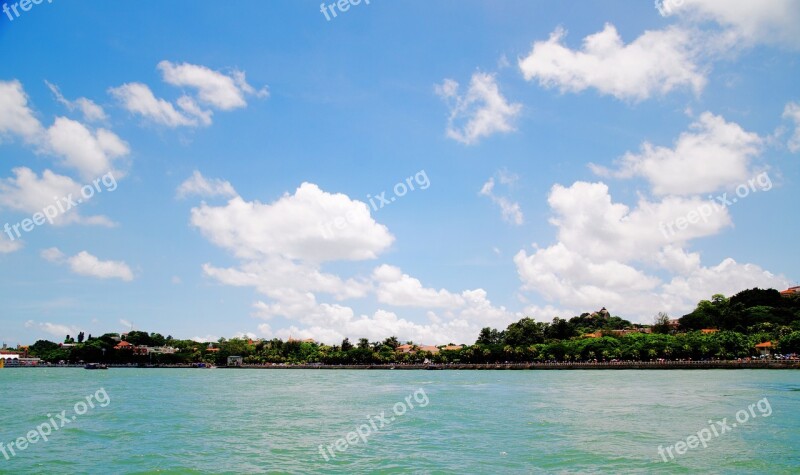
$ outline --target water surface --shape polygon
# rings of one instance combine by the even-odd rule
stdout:
[[[788,370],[602,371],[410,371],[122,369],[91,371],[80,369],[0,369],[0,440],[7,445],[65,410],[70,423],[6,460],[0,453],[0,473],[698,473],[800,473],[800,372]],[[659,456],[658,446],[670,446],[726,417],[729,427],[738,412],[766,397],[772,414],[767,417],[754,406],[746,422],[665,464]],[[382,414],[396,420],[339,452],[335,442],[371,420]],[[75,403],[97,395],[84,415],[75,415]],[[319,446],[330,446],[336,457],[323,458]]]

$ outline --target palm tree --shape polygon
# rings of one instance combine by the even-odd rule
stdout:
[[[383,345],[385,345],[393,349],[393,350],[400,346],[400,342],[396,336],[392,336],[384,340]]]

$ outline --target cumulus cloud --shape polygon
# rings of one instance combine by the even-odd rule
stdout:
[[[446,133],[448,137],[467,145],[475,144],[482,138],[490,136],[496,133],[506,133],[515,130],[513,123],[523,107],[518,103],[509,103],[500,91],[494,75],[477,72],[472,76],[469,88],[464,95],[459,95],[459,84],[451,79],[447,79],[435,88],[436,93],[449,104],[450,114]]]
[[[344,336],[382,339],[390,335],[433,343],[474,340],[482,325],[493,324],[504,326],[518,315],[491,304],[482,288],[455,294],[444,289],[436,290],[424,287],[419,280],[390,265],[379,265],[368,278],[344,277],[322,270],[324,262],[373,259],[390,246],[394,239],[386,227],[373,221],[367,206],[344,195],[324,192],[315,185],[304,182],[292,195],[288,193],[271,203],[249,202],[236,195],[224,206],[202,205],[191,210],[191,223],[212,242],[230,252],[242,261],[237,267],[221,268],[208,263],[203,266],[204,274],[224,285],[254,288],[268,298],[253,303],[253,315],[265,319],[281,318],[291,322],[288,327],[274,329],[278,325],[260,324],[258,332],[267,337],[311,338],[328,343],[339,343]],[[360,315],[340,301],[364,298],[374,294],[380,303],[393,306],[440,310],[441,314],[428,313],[428,323],[418,323],[398,316],[390,311],[379,309],[372,316]],[[338,217],[345,217],[347,225],[332,236],[325,232],[324,224]],[[338,302],[326,302],[327,297]]]
[[[259,330],[265,337],[294,338],[310,338],[329,344],[338,343],[345,338],[367,338],[371,340],[381,340],[393,335],[402,340],[410,340],[424,344],[446,344],[452,342],[472,343],[483,326],[491,326],[503,328],[513,321],[519,319],[522,315],[509,312],[504,308],[493,306],[482,290],[466,291],[463,307],[456,311],[440,316],[429,311],[427,323],[419,323],[400,317],[395,313],[387,310],[379,309],[371,315],[356,315],[352,308],[336,304],[318,303],[312,294],[298,294],[292,299],[276,304],[257,302],[254,306],[257,310],[256,315],[266,319],[279,314],[301,324],[275,330],[268,324],[259,325]]]
[[[115,168],[115,161],[129,154],[128,145],[112,131],[102,128],[92,129],[80,122],[64,117],[57,117],[52,126],[46,129],[34,115],[27,102],[27,98],[21,84],[17,81],[0,82],[0,136],[4,135],[20,137],[37,152],[56,156],[61,159],[61,164],[78,171],[84,179],[92,179],[112,171],[119,177],[124,174]]]
[[[699,94],[706,84],[705,72],[699,64],[695,49],[698,39],[688,30],[673,27],[662,30],[646,31],[630,43],[625,44],[614,26],[607,23],[602,31],[585,37],[581,50],[573,50],[564,44],[565,30],[557,28],[547,41],[535,41],[530,54],[520,59],[518,65],[526,80],[537,80],[543,87],[557,87],[563,92],[580,92],[593,87],[601,94],[610,95],[622,100],[641,101],[655,95],[664,95],[676,89],[687,88]]]
[[[271,204],[245,200],[239,196],[232,198],[225,206],[211,206],[205,203],[191,210],[191,223],[213,242],[242,258],[255,259],[270,256],[282,256],[286,258],[314,262],[337,260],[356,260],[373,259],[392,244],[394,238],[385,226],[374,221],[366,204],[352,199],[343,194],[328,193],[311,183],[304,183],[292,194],[286,194]],[[333,234],[326,233],[326,224],[338,218],[346,218],[348,224]]]
[[[15,136],[23,138],[26,142],[33,142],[42,134],[43,130],[41,123],[37,119],[28,105],[28,97],[23,88],[22,84],[16,80],[10,81],[0,81],[0,140],[5,136]]]
[[[600,183],[575,182],[571,187],[553,185],[547,201],[554,213],[549,222],[558,228],[558,239],[572,249],[581,249],[582,254],[595,258],[610,257],[624,261],[635,260],[645,261],[654,256],[666,245],[680,245],[694,239],[712,235],[731,225],[731,218],[726,208],[713,209],[709,215],[679,232],[666,232],[662,223],[671,223],[710,203],[698,197],[687,198],[671,196],[659,201],[650,201],[642,197],[634,208],[613,201],[607,185]],[[620,246],[624,242],[636,243],[635,246]]]
[[[31,215],[42,212],[45,207],[54,206],[60,211],[53,217],[52,225],[59,226],[69,224],[76,224],[95,225],[111,227],[115,225],[108,217],[100,215],[90,216],[84,216],[79,213],[79,209],[74,207],[66,209],[69,205],[63,202],[70,196],[80,197],[80,185],[69,177],[57,174],[49,170],[45,170],[40,176],[30,169],[25,167],[20,167],[12,169],[13,177],[0,178],[0,208],[8,209]],[[60,203],[64,211],[59,208]]]
[[[444,289],[437,290],[423,287],[419,280],[403,273],[400,268],[384,264],[373,270],[373,278],[378,284],[376,291],[378,301],[384,303],[397,306],[408,306],[428,308],[454,308],[464,304],[463,298]]]
[[[90,180],[112,171],[118,176],[123,176],[122,172],[114,170],[113,160],[128,155],[129,151],[128,145],[114,133],[102,128],[92,131],[81,123],[64,117],[58,117],[47,132],[48,145],[53,154],[63,157],[63,164],[79,171],[84,179]]]
[[[286,289],[280,292],[271,292],[272,302],[256,301],[253,306],[255,316],[266,319],[281,317],[295,323],[275,331],[270,324],[259,324],[259,330],[264,337],[297,338],[310,338],[330,344],[338,344],[344,337],[357,338],[365,337],[371,340],[380,340],[392,335],[404,340],[413,340],[419,343],[434,344],[445,344],[451,342],[472,342],[482,327],[488,325],[503,327],[522,316],[508,311],[503,307],[493,306],[482,289],[464,292],[460,295],[455,295],[445,290],[435,291],[423,288],[419,281],[390,266],[382,266],[375,270],[375,278],[379,283],[378,296],[389,305],[427,307],[441,307],[444,312],[440,315],[428,311],[428,323],[419,323],[398,317],[396,313],[381,308],[372,315],[358,315],[352,308],[341,304],[319,303],[313,293]],[[404,296],[412,300],[408,302],[397,300]]]
[[[91,100],[84,97],[81,97],[73,101],[67,100],[63,95],[57,86],[47,81],[44,82],[56,98],[57,101],[65,106],[71,111],[77,110],[82,114],[85,121],[92,122],[105,121],[107,117],[103,108]]]
[[[177,197],[184,198],[191,195],[207,197],[214,197],[218,196],[225,197],[229,197],[238,196],[232,185],[227,181],[219,179],[206,179],[199,171],[195,170],[191,177],[187,178],[177,189]]]
[[[57,264],[65,263],[69,265],[71,271],[78,275],[93,277],[101,279],[111,279],[116,278],[128,282],[132,281],[134,277],[133,273],[127,264],[121,261],[102,261],[95,256],[85,251],[80,252],[74,256],[68,257],[61,251],[57,248],[49,248],[41,251],[41,257],[49,262]]]
[[[263,317],[280,316],[310,318],[324,315],[314,322],[321,325],[326,318],[335,320],[334,315],[352,310],[335,304],[316,304],[316,293],[326,294],[337,300],[360,298],[368,294],[372,284],[365,279],[345,278],[322,270],[321,264],[328,261],[345,261],[373,259],[390,246],[394,239],[386,227],[374,221],[366,204],[350,199],[347,195],[327,193],[314,184],[304,183],[292,194],[287,193],[272,203],[246,201],[238,195],[222,206],[211,206],[205,203],[191,210],[191,223],[210,241],[235,255],[242,262],[236,267],[221,268],[207,263],[202,267],[205,275],[225,285],[251,287],[273,300],[257,308],[257,313]],[[347,217],[347,225],[332,235],[326,232],[325,224],[340,217]]]
[[[547,201],[554,213],[551,223],[558,228],[558,242],[545,248],[537,248],[531,253],[521,249],[514,259],[524,290],[534,291],[550,302],[566,306],[588,309],[605,306],[616,314],[642,322],[649,322],[654,313],[660,311],[681,314],[689,311],[698,300],[716,293],[731,294],[750,287],[782,287],[789,284],[785,278],[776,276],[753,264],[738,264],[730,258],[713,267],[702,267],[700,254],[687,252],[682,246],[693,239],[715,234],[730,223],[730,217],[724,207],[674,235],[663,232],[662,223],[672,221],[705,204],[701,199],[670,196],[653,203],[642,198],[635,209],[613,201],[605,184],[577,182],[569,188],[555,184]]]
[[[641,176],[649,182],[656,195],[687,195],[709,193],[741,184],[756,173],[751,164],[754,158],[761,154],[763,140],[758,134],[746,131],[739,125],[706,111],[690,126],[690,130],[681,134],[673,148],[655,146],[646,142],[642,145],[640,153],[627,153],[618,161],[619,169],[612,172],[602,167],[590,165],[593,170],[601,175],[610,175],[621,178]]]
[[[345,299],[363,297],[369,291],[369,284],[362,280],[352,279],[344,279],[334,274],[324,272],[313,264],[298,262],[277,256],[272,256],[267,258],[255,260],[247,260],[237,267],[227,268],[220,268],[207,263],[202,266],[204,274],[226,285],[245,287],[253,287],[260,292],[277,299],[282,299],[286,293],[301,292],[320,292],[329,294],[340,300]]]

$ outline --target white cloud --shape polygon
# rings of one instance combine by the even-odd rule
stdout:
[[[304,323],[303,328],[292,324],[287,328],[275,330],[268,324],[259,325],[259,331],[267,338],[278,337],[284,339],[292,338],[301,339],[310,338],[329,344],[339,344],[346,336],[353,340],[364,337],[372,341],[382,340],[390,336],[396,336],[402,341],[412,340],[420,344],[446,344],[450,342],[460,342],[471,343],[476,339],[481,327],[477,324],[458,318],[444,322],[440,321],[422,324],[398,317],[393,311],[377,310],[372,316],[362,315],[357,318],[351,308],[338,305],[319,304],[312,298],[308,298],[304,304],[298,304],[293,310],[298,313],[291,319]],[[261,303],[262,307],[269,305]]]
[[[188,96],[183,95],[177,101],[177,106],[190,116],[196,118],[202,125],[207,126],[211,125],[213,113],[211,110],[204,110],[197,104],[195,100]]]
[[[519,61],[520,69],[527,81],[537,79],[543,87],[557,87],[563,92],[579,92],[592,87],[602,94],[610,95],[623,100],[641,101],[655,95],[664,95],[678,88],[689,88],[697,94],[701,92],[706,83],[705,72],[697,63],[695,48],[698,40],[687,30],[673,27],[662,30],[647,31],[626,46],[613,24],[606,24],[603,30],[584,38],[582,50],[572,50],[562,43],[567,32],[560,28],[556,29],[547,41],[535,41],[530,53]]]
[[[115,134],[108,130],[100,128],[93,132],[81,123],[64,117],[59,117],[47,131],[48,147],[56,155],[64,157],[64,164],[79,171],[84,179],[91,180],[112,171],[117,176],[122,176],[121,172],[114,170],[113,161],[128,154],[129,150],[128,145]]]
[[[193,195],[212,197],[220,196],[225,197],[233,197],[238,195],[232,185],[227,181],[219,179],[206,179],[199,171],[195,170],[190,178],[188,178],[177,188],[177,196],[181,198]]]
[[[595,259],[611,258],[627,262],[632,260],[647,261],[654,258],[664,246],[681,244],[696,238],[714,235],[732,223],[726,207],[713,212],[704,220],[700,219],[685,229],[674,234],[665,231],[661,223],[671,223],[708,203],[707,201],[696,197],[686,198],[671,196],[655,203],[641,198],[634,209],[622,203],[614,203],[606,184],[598,183],[577,182],[568,188],[560,185],[553,185],[547,202],[555,214],[549,222],[558,228],[558,240],[571,249],[580,249],[582,254]],[[630,246],[621,246],[623,242],[637,243]]]
[[[786,104],[783,114],[784,118],[792,120],[794,123],[794,131],[787,144],[790,151],[795,152],[800,151],[800,104],[794,102],[790,102]]]
[[[307,263],[300,263],[276,256],[260,260],[246,261],[237,268],[219,268],[209,264],[202,265],[204,274],[226,285],[245,287],[254,287],[260,292],[275,298],[282,298],[284,294],[296,292],[320,292],[332,295],[338,299],[343,299],[363,297],[369,290],[368,283],[354,279],[343,279],[336,275],[324,272],[315,266]]]
[[[339,304],[319,303],[313,293],[287,288],[280,291],[263,292],[272,297],[272,302],[259,301],[253,304],[255,316],[266,319],[282,317],[305,326],[301,327],[293,325],[289,328],[273,332],[271,325],[261,332],[286,338],[290,333],[293,337],[313,338],[327,342],[338,342],[347,335],[351,338],[366,337],[373,339],[382,339],[392,335],[426,343],[473,342],[480,329],[485,326],[506,327],[510,322],[521,318],[521,314],[513,313],[502,307],[492,305],[483,289],[468,290],[456,295],[444,289],[436,290],[423,287],[419,280],[403,273],[399,268],[387,265],[381,265],[375,269],[372,276],[375,283],[374,291],[379,302],[399,307],[434,308],[440,309],[441,313],[428,312],[428,323],[418,323],[398,318],[396,314],[380,309],[372,317],[364,315],[358,317],[352,308]]]
[[[602,175],[610,174],[617,177],[628,178],[635,176],[642,176],[651,184],[653,192],[658,195],[687,195],[708,193],[733,187],[744,182],[757,172],[750,166],[753,159],[760,155],[763,140],[758,134],[746,131],[734,122],[727,122],[724,118],[705,112],[690,127],[690,131],[682,133],[672,148],[656,146],[646,142],[642,146],[640,154],[627,153],[619,161],[619,171],[611,172],[601,167],[590,165],[592,169]]]
[[[456,341],[473,341],[483,324],[505,325],[517,316],[502,307],[493,306],[482,289],[464,291],[460,294],[425,288],[419,280],[403,273],[399,268],[383,265],[376,267],[370,279],[346,278],[321,270],[321,262],[373,259],[390,246],[394,239],[386,227],[373,221],[365,204],[343,195],[326,193],[313,184],[305,183],[292,194],[286,194],[271,204],[247,202],[237,195],[224,206],[212,207],[205,204],[192,210],[191,222],[211,241],[234,254],[242,261],[237,267],[221,268],[206,263],[203,267],[205,275],[225,285],[252,287],[270,299],[253,303],[253,314],[263,319],[284,318],[292,322],[289,327],[276,329],[266,324],[259,325],[259,333],[269,337],[313,338],[330,343],[339,343],[344,336],[381,339],[391,335],[433,343]],[[366,297],[374,292],[379,302],[398,306],[442,309],[442,315],[428,313],[430,323],[416,323],[384,310],[378,310],[371,316],[359,315],[350,307],[342,304],[319,301],[316,294],[324,294],[339,301]],[[348,225],[331,237],[324,232],[322,224],[341,216],[346,217]]]
[[[556,184],[551,191],[548,201],[555,214],[550,222],[558,228],[558,242],[546,248],[537,248],[530,254],[522,249],[514,259],[524,290],[534,291],[551,303],[584,309],[606,307],[616,314],[641,322],[649,322],[657,311],[679,315],[691,310],[698,300],[716,293],[731,294],[753,286],[778,288],[789,284],[785,278],[772,275],[754,264],[738,264],[728,258],[715,267],[702,267],[700,254],[687,252],[681,246],[695,238],[716,234],[731,222],[724,207],[675,235],[664,233],[660,225],[674,220],[707,203],[701,199],[669,196],[658,202],[651,203],[641,198],[636,208],[613,202],[605,184],[577,182],[568,188]],[[670,276],[666,281],[661,275]]]
[[[105,226],[110,227],[115,225],[110,219],[102,215],[85,217],[79,214],[79,210],[74,207],[67,209],[70,205],[64,202],[72,195],[73,201],[80,196],[80,185],[70,178],[66,176],[59,175],[49,170],[45,170],[40,177],[33,171],[25,167],[20,167],[12,170],[15,176],[7,178],[0,178],[0,208],[10,209],[31,215],[42,212],[45,207],[55,206],[59,211],[53,219],[53,225],[80,224]]]
[[[187,63],[175,64],[168,61],[162,61],[158,64],[158,68],[162,73],[164,81],[177,87],[189,87],[197,89],[199,100],[221,110],[229,110],[247,106],[245,95],[253,94],[259,97],[266,97],[268,93],[266,88],[257,91],[245,81],[245,72],[235,71],[229,76],[200,65],[195,65]]]
[[[215,343],[220,340],[220,337],[212,335],[208,335],[204,336],[195,336],[190,339],[198,343]]]
[[[356,260],[373,259],[390,246],[394,239],[386,227],[374,221],[366,204],[349,198],[343,194],[333,194],[322,191],[316,184],[304,183],[292,194],[285,194],[271,205],[256,201],[249,202],[237,196],[231,199],[226,205],[215,207],[204,204],[191,210],[191,223],[213,242],[240,257],[248,259],[256,259],[267,256],[282,256],[286,258],[314,262],[337,260]],[[325,231],[325,226],[338,218],[347,218],[348,225],[329,236]]]
[[[384,264],[373,270],[373,278],[378,284],[376,291],[378,302],[396,306],[408,306],[428,308],[454,308],[464,305],[464,299],[460,296],[443,289],[437,290],[423,287],[419,280],[403,273],[400,268]]]
[[[48,322],[36,322],[32,320],[28,320],[25,324],[25,328],[35,328],[43,332],[55,337],[61,342],[68,334],[75,339],[80,331],[77,327],[60,324],[56,324]]]
[[[16,80],[11,81],[0,81],[0,138],[5,135],[19,136],[29,143],[34,141],[44,132],[40,122],[34,115],[28,104],[28,98],[21,83]]]
[[[514,202],[503,196],[497,196],[494,192],[495,183],[494,178],[490,178],[482,187],[479,194],[490,198],[493,203],[500,207],[503,219],[507,222],[517,225],[522,225],[524,221],[524,217],[519,204],[520,203]],[[508,177],[500,176],[501,183],[508,180]]]
[[[28,107],[27,98],[21,84],[17,81],[0,82],[0,135],[8,134],[20,137],[37,152],[51,154],[61,158],[63,165],[78,170],[84,179],[93,179],[113,170],[119,178],[123,173],[114,169],[114,161],[129,154],[129,149],[126,143],[111,131],[101,128],[92,130],[82,123],[63,117],[57,117],[52,125],[46,130],[34,116],[33,111]]]
[[[730,296],[742,290],[754,287],[784,289],[792,283],[782,276],[777,276],[754,264],[740,264],[730,258],[726,258],[718,265],[711,267],[703,267],[698,265],[689,272],[676,276],[669,282],[664,284],[663,289],[664,293],[669,296],[675,306],[684,309],[692,310],[699,300],[708,299],[711,295],[719,293]]]
[[[796,49],[800,47],[800,4],[793,0],[776,0],[762,1],[740,0],[658,0],[655,5],[663,16],[676,16],[693,24],[701,24],[707,21],[714,21],[724,28],[731,36],[731,42],[750,44],[760,43],[781,45]]]
[[[658,286],[659,280],[640,271],[629,265],[613,260],[601,260],[595,261],[569,248],[561,242],[544,249],[540,249],[530,256],[521,250],[514,259],[525,289],[537,291],[549,301],[563,302],[583,308],[592,308],[600,304],[610,308],[631,305],[629,297],[651,292]]]
[[[254,340],[258,338],[258,337],[255,333],[251,332],[238,332],[233,335],[233,338],[244,339],[249,339]]]
[[[117,278],[127,282],[132,281],[134,277],[132,272],[128,265],[121,261],[102,261],[85,251],[82,251],[68,260],[71,270],[76,274],[104,279]]]
[[[303,301],[314,292],[327,293],[337,299],[360,298],[368,293],[371,283],[353,278],[345,279],[321,270],[321,262],[329,261],[373,259],[390,246],[394,239],[386,227],[374,221],[366,204],[353,200],[342,194],[330,194],[319,189],[316,185],[304,183],[291,195],[287,193],[272,203],[248,202],[237,195],[224,206],[210,206],[205,203],[191,210],[191,221],[210,241],[227,250],[243,261],[237,267],[221,268],[208,264],[203,265],[204,274],[226,285],[253,287],[278,302],[282,302],[282,307],[272,307],[272,313],[295,304],[291,302]],[[339,217],[347,217],[348,225],[331,236],[325,232],[325,224]]]
[[[6,234],[0,234],[0,254],[7,254],[15,252],[23,248],[23,244],[20,240],[16,240],[16,238],[13,240],[6,238]]]
[[[92,101],[84,97],[79,98],[73,101],[67,100],[62,94],[57,86],[47,81],[44,82],[54,95],[57,101],[65,106],[71,111],[79,110],[83,116],[85,121],[92,122],[105,121],[107,117],[103,108]]]
[[[42,251],[41,255],[44,259],[57,264],[67,263],[73,273],[80,275],[104,279],[118,278],[126,282],[132,281],[134,277],[133,273],[127,264],[121,261],[101,261],[95,256],[85,251],[81,251],[75,256],[67,257],[57,248],[50,248]]]
[[[162,98],[157,98],[147,85],[136,82],[128,83],[118,87],[109,89],[110,93],[120,101],[125,109],[155,123],[173,128],[184,126],[188,127],[209,126],[212,122],[213,111],[200,106],[201,103],[214,109],[226,111],[247,106],[246,96],[251,95],[261,98],[268,96],[267,87],[257,90],[247,83],[244,72],[234,70],[228,75],[210,69],[204,66],[186,63],[176,64],[166,61],[162,61],[157,65],[166,83],[179,87],[196,90],[196,96],[185,94],[178,98],[175,104]]]
[[[493,75],[485,73],[475,72],[472,77],[469,88],[464,96],[458,94],[459,84],[451,79],[447,79],[435,88],[436,93],[450,104],[450,113],[447,129],[447,136],[455,140],[468,145],[475,144],[482,138],[498,133],[506,133],[515,130],[513,122],[522,109],[522,105],[518,103],[509,103],[501,93]]]
[[[120,101],[125,109],[132,113],[138,114],[154,123],[174,128],[181,126],[198,126],[198,116],[193,114],[186,115],[180,112],[169,102],[163,99],[156,98],[148,86],[140,83],[128,83],[116,88],[111,88],[109,92]],[[198,109],[199,117],[211,117]],[[184,102],[184,110],[188,109],[188,103]]]
[[[52,247],[42,250],[40,254],[41,257],[49,262],[56,263],[60,263],[64,262],[66,256],[56,247]]]

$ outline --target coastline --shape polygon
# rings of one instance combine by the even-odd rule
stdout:
[[[371,370],[681,370],[694,369],[698,370],[707,369],[800,369],[800,361],[744,362],[735,362],[718,361],[716,362],[627,362],[605,363],[511,363],[489,364],[421,364],[399,365],[287,365],[265,366],[257,365],[235,366],[222,366],[218,369],[323,369],[327,370],[348,369]]]
[[[315,370],[506,370],[667,370],[750,369],[780,370],[800,369],[800,360],[774,361],[685,361],[643,362],[614,362],[530,363],[459,364],[417,364],[357,365],[331,365],[313,364],[291,365],[259,365],[219,366],[212,368],[197,368],[190,365],[148,365],[144,366],[124,365],[108,365],[109,369],[229,369],[252,370],[288,370],[292,369]],[[57,365],[41,366],[20,366],[6,367],[6,369],[25,368],[83,368],[83,365]]]

